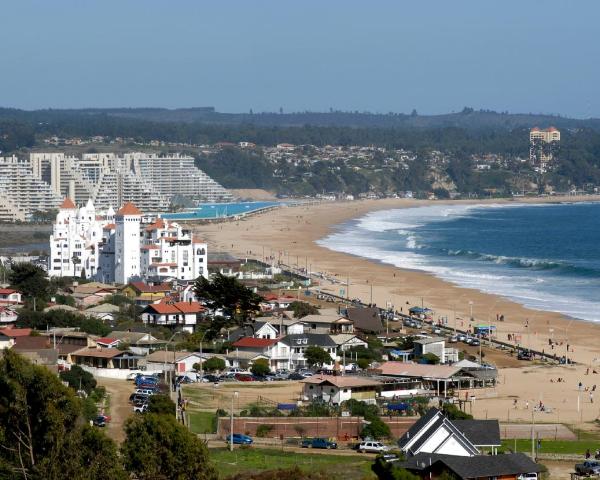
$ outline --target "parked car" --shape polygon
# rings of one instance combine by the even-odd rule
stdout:
[[[448,338],[448,343],[457,343],[458,341],[458,337],[457,335],[453,335]]]
[[[150,396],[158,393],[156,389],[152,388],[137,388],[134,390],[134,394],[137,394]]]
[[[575,470],[577,474],[584,475],[600,475],[600,462],[596,461],[586,461],[575,465]]]
[[[467,337],[465,334],[458,334],[457,336],[457,340],[460,342],[465,342],[465,341]]]
[[[315,438],[311,439],[306,439],[301,442],[301,447],[304,448],[333,449],[337,449],[337,443],[329,441],[323,438]]]
[[[253,439],[249,436],[244,434],[234,433],[234,434],[227,437],[227,441],[228,445],[230,443],[242,445],[250,445],[253,443]]]
[[[133,409],[134,413],[145,413],[148,409],[148,405],[149,404],[145,403],[141,405],[135,405]]]
[[[432,333],[436,334],[438,335],[442,333],[442,332],[441,328],[437,327],[433,327],[435,328],[432,328]]]
[[[130,403],[134,404],[139,403],[147,403],[148,399],[148,395],[137,393],[132,393],[129,398]]]
[[[287,378],[289,380],[303,380],[305,377],[301,374],[296,372],[292,372],[294,373],[289,374]]]
[[[244,374],[240,373],[236,373],[234,378],[239,381],[244,382],[248,382],[255,381],[254,377],[250,374],[246,373]]]
[[[248,370],[246,370],[236,367],[232,367],[228,369],[228,373],[238,374],[239,373],[247,374],[249,373]]]
[[[217,383],[220,381],[219,377],[215,375],[209,374],[210,375],[206,375],[202,378],[202,382],[209,383]]]
[[[476,338],[472,339],[471,340],[470,345],[473,346],[480,346],[480,340]]]
[[[538,474],[536,473],[525,473],[527,474],[522,474],[517,477],[517,480],[538,480]]]
[[[93,419],[93,425],[99,427],[105,427],[106,425],[106,419],[104,418],[105,417],[100,415]]]
[[[361,453],[381,453],[389,451],[389,447],[385,446],[383,443],[375,441],[366,441],[359,444],[357,450]]]

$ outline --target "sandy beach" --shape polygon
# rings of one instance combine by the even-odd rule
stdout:
[[[448,317],[448,326],[453,327],[456,310],[456,328],[464,330],[468,329],[471,306],[476,323],[489,323],[497,327],[497,339],[504,341],[517,336],[521,345],[571,358],[582,365],[576,366],[535,367],[526,369],[507,369],[500,372],[503,379],[493,392],[477,392],[488,399],[475,403],[474,413],[502,419],[531,419],[531,410],[525,408],[527,402],[532,406],[542,400],[546,405],[555,404],[552,415],[548,414],[544,421],[561,421],[575,422],[596,419],[600,413],[586,393],[578,393],[577,386],[579,380],[591,388],[596,381],[592,373],[594,366],[600,372],[599,324],[572,319],[557,313],[532,310],[498,296],[458,287],[424,272],[403,269],[362,258],[332,251],[314,243],[329,233],[337,225],[375,210],[424,206],[433,202],[407,199],[387,199],[349,202],[337,202],[282,208],[236,221],[194,227],[208,242],[213,251],[229,251],[242,258],[249,257],[267,261],[271,259],[314,272],[322,272],[343,282],[349,279],[349,298],[360,298],[368,304],[371,300],[379,306],[393,305],[395,309],[405,311],[412,305],[424,305],[435,310],[435,318]],[[598,197],[519,199],[519,203],[600,200]],[[322,290],[337,294],[346,285],[325,283],[320,286]],[[549,379],[565,377],[565,384],[554,384]],[[559,344],[553,350],[549,348],[549,337]],[[515,397],[519,402],[519,409],[512,408]],[[504,322],[495,322],[499,314],[504,315]],[[434,203],[482,203],[486,202],[443,202]],[[585,376],[587,367],[591,367],[589,376]],[[494,199],[492,203],[509,202]],[[581,405],[577,410],[577,396]]]

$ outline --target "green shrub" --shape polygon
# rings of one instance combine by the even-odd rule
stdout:
[[[274,427],[275,426],[266,424],[262,424],[257,427],[256,434],[257,437],[262,438],[266,437],[273,429]]]

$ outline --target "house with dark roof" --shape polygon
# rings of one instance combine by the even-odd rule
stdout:
[[[318,374],[300,381],[303,385],[303,396],[310,401],[315,401],[329,403],[333,405],[339,405],[343,402],[352,399],[375,405],[378,389],[382,388],[379,381],[360,376],[347,375],[343,376],[324,375]]]
[[[381,318],[379,309],[375,307],[351,307],[346,309],[345,316],[354,324],[354,330],[370,334],[372,333],[377,334],[385,331],[385,327]]]
[[[423,479],[435,479],[448,474],[455,478],[462,480],[490,480],[494,479],[511,480],[517,480],[521,478],[533,478],[542,471],[542,466],[536,463],[523,453],[517,453],[494,455],[459,456],[421,453],[402,462],[398,462],[394,464],[396,468],[403,468]]]
[[[172,327],[182,327],[184,331],[193,332],[198,321],[199,315],[206,310],[200,303],[190,301],[188,302],[164,302],[149,304],[143,311],[141,316],[144,324],[149,325]]]
[[[458,456],[472,456],[480,453],[476,446],[445,416],[437,408],[432,408],[416,422],[409,429],[398,441],[399,448],[409,456],[413,456],[422,453],[433,453]]]
[[[125,343],[129,345],[129,349],[133,352],[139,355],[146,355],[155,350],[163,348],[166,343],[166,340],[160,340],[146,332],[126,331],[112,331],[108,336],[117,340],[121,343]]]
[[[414,423],[408,431],[399,439],[398,444],[401,450],[409,456],[415,456],[423,453],[462,456],[480,455],[480,449],[489,449],[494,455],[501,444],[499,424],[497,420],[449,420],[439,409],[431,408],[427,413]]]

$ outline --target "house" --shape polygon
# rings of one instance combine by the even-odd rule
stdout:
[[[147,356],[145,360],[147,370],[174,371],[181,374],[193,370],[193,365],[202,361],[199,353],[192,352],[174,351],[157,350]]]
[[[142,312],[142,320],[144,324],[149,325],[173,327],[177,327],[181,326],[183,330],[192,333],[198,321],[198,317],[205,309],[199,302],[182,302],[156,303],[148,305]]]
[[[346,400],[353,399],[372,404],[376,403],[377,390],[382,386],[378,381],[363,377],[349,376],[315,375],[300,381],[303,385],[303,396],[311,402],[315,401],[329,403],[333,405],[339,405]]]
[[[337,344],[332,340],[330,335],[309,333],[310,334],[293,334],[285,336],[269,349],[269,355],[271,368],[278,369],[282,368],[293,369],[307,366],[304,353],[308,347],[315,346],[323,348],[331,357],[331,364],[334,363],[337,357]]]
[[[250,351],[241,351],[237,348],[236,350],[230,351],[222,357],[226,362],[229,367],[236,368],[247,369],[257,360],[261,359],[269,361],[269,357],[262,353],[258,353]]]
[[[89,347],[91,348],[96,347],[96,339],[100,337],[76,330],[75,328],[53,328],[47,331],[41,332],[41,336],[46,336],[51,338],[54,345],[54,343],[58,346],[75,346],[79,348],[85,347]]]
[[[0,305],[18,305],[23,304],[22,295],[19,291],[9,288],[0,288]]]
[[[269,351],[270,347],[278,343],[278,339],[259,338],[251,337],[243,337],[238,340],[232,344],[232,347],[238,350],[255,353],[265,353]]]
[[[236,329],[228,333],[228,340],[234,342],[244,337],[250,337],[271,339],[279,337],[279,330],[267,321],[258,321],[258,319],[250,325],[246,325]],[[268,317],[259,317],[264,318],[271,320],[274,318]]]
[[[66,290],[71,292],[71,296],[74,298],[77,305],[84,307],[97,304],[104,300],[109,296],[115,294],[117,291],[117,287],[98,282],[92,282],[80,285],[74,285]]]
[[[466,437],[480,450],[484,449],[496,453],[501,446],[500,428],[498,420],[485,420],[466,419],[462,420],[452,420],[452,422],[463,434]]]
[[[373,307],[352,307],[346,309],[345,313],[346,317],[353,323],[354,329],[366,333],[372,333],[377,334],[385,331],[384,325],[381,319],[379,308]]]
[[[18,315],[14,309],[10,307],[0,305],[0,325],[5,325],[11,323],[15,323],[17,319]]]
[[[414,339],[414,352],[413,350],[414,357],[421,357],[431,353],[440,359],[440,363],[452,363],[458,361],[458,349],[446,348],[445,343],[445,339],[442,337],[429,337],[427,338]]]
[[[69,363],[78,365],[103,369],[112,369],[129,370],[138,368],[138,363],[141,357],[129,351],[121,351],[115,348],[103,348],[99,347],[86,347],[73,351],[69,356]]]
[[[114,338],[107,337],[97,338],[96,343],[99,347],[106,348],[117,348],[121,340]]]
[[[144,306],[161,300],[171,292],[172,288],[168,283],[161,283],[157,285],[148,285],[146,282],[139,281],[129,283],[124,287],[122,288],[121,293],[129,298],[134,299],[137,305]]]
[[[241,268],[241,261],[232,255],[226,252],[208,252],[208,258],[207,262],[209,275],[219,273],[226,276],[237,276]]]
[[[536,463],[523,453],[510,453],[512,454],[464,456],[429,454],[420,454],[409,458],[404,462],[399,462],[393,465],[399,468],[404,468],[423,479],[452,478],[463,480],[491,480],[495,479],[510,480],[517,480],[523,478],[538,478],[536,474],[542,471],[543,467]]]
[[[263,297],[263,302],[261,302],[261,309],[264,311],[271,311],[281,309],[288,309],[293,302],[297,301],[297,297],[287,295],[279,296],[272,294],[268,294]]]
[[[120,307],[108,303],[104,303],[89,308],[80,313],[86,316],[96,318],[105,322],[112,323],[116,320],[116,318],[120,311]]]
[[[144,332],[122,331],[111,331],[108,336],[115,339],[120,340],[118,341],[129,345],[129,350],[139,355],[146,355],[152,351],[158,349],[162,348],[168,343],[164,340],[160,340],[148,333]]]
[[[439,410],[435,408],[431,408],[427,413],[417,420],[409,429],[398,441],[399,448],[408,456],[414,456],[421,453],[434,454],[441,454],[457,456],[470,456],[479,455],[479,451],[475,445]]]
[[[353,333],[354,330],[352,321],[340,315],[323,315],[311,314],[298,319],[296,324],[288,325],[287,334],[303,333],[332,334]],[[295,325],[301,325],[302,327],[301,331],[297,331],[301,329],[295,327]]]
[[[329,336],[336,344],[339,351],[346,351],[351,349],[360,347],[364,348],[368,348],[368,343],[357,336],[351,333],[342,333],[338,334],[334,334]]]

